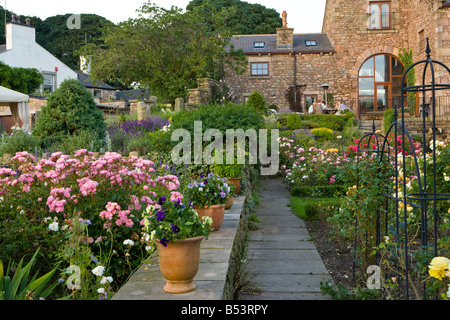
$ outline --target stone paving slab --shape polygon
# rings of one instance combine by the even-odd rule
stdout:
[[[272,292],[266,291],[261,293],[257,292],[253,294],[244,294],[239,297],[239,300],[297,300],[295,301],[302,300],[307,300],[311,301],[322,300],[330,300],[330,297],[324,297],[321,293],[313,292],[301,293],[303,292]],[[289,312],[294,312],[294,309]]]
[[[252,250],[251,254],[248,258],[252,260],[258,260],[260,259],[267,260],[267,259],[284,261],[287,260],[297,260],[301,259],[314,260],[322,260],[319,254],[316,250],[306,249],[280,249],[276,250],[272,249],[267,249],[265,250]]]
[[[302,275],[288,274],[290,275],[280,274],[272,274],[270,275],[258,275],[252,278],[252,283],[260,290],[273,293],[275,292],[310,293],[320,293],[320,282],[327,280],[323,275],[312,275],[309,277],[305,277]]]
[[[312,241],[304,221],[297,217],[288,206],[290,198],[288,191],[283,187],[281,179],[269,179],[264,184],[262,192],[262,206],[256,210],[255,214],[261,221],[255,224],[261,229],[249,231],[246,271],[250,280],[248,286],[240,295],[239,300],[328,300],[332,298],[321,295],[320,283],[332,279]]]
[[[296,243],[292,242],[286,242],[282,244],[278,242],[274,241],[249,241],[248,246],[249,252],[252,252],[249,250],[265,249],[281,250],[280,247],[282,247],[281,249],[286,249],[301,250],[308,249],[312,250],[316,250],[316,248],[313,242],[309,241],[305,241]]]

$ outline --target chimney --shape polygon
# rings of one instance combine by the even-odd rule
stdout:
[[[294,29],[292,28],[288,28],[287,25],[287,15],[286,11],[283,11],[282,17],[283,25],[282,23],[282,28],[277,28],[277,49],[292,49],[293,47],[293,33]]]
[[[20,16],[12,15],[12,21],[6,24],[6,49],[11,51],[14,47],[20,50],[25,50],[30,43],[34,43],[36,41],[35,30],[31,25],[29,20],[27,18],[26,24],[20,24]]]
[[[28,16],[25,20],[25,22],[27,26],[31,26],[30,21],[31,23],[31,20]]]

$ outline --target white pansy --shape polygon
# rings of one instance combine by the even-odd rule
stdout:
[[[123,243],[124,245],[128,245],[133,246],[134,245],[134,241],[133,241],[129,239],[125,240]]]
[[[104,288],[100,288],[96,291],[100,294],[101,294],[105,293],[105,289]]]

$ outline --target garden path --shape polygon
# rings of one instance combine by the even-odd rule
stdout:
[[[310,236],[303,220],[295,216],[288,205],[290,198],[289,192],[284,188],[282,179],[273,178],[263,181],[261,205],[254,214],[261,220],[257,225],[261,228],[259,230],[249,231],[247,256],[248,262],[245,269],[248,274],[249,282],[241,292],[238,300],[328,300],[332,297],[322,296],[319,283],[332,280]]]

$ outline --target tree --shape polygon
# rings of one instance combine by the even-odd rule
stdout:
[[[237,52],[233,50],[226,52],[225,45],[229,43],[230,36],[223,27],[225,12],[209,8],[208,15],[197,9],[184,13],[178,8],[174,6],[169,9],[153,6],[150,2],[143,5],[140,9],[140,17],[123,22],[114,27],[108,28],[104,39],[105,47],[90,45],[84,47],[85,56],[90,57],[91,75],[95,80],[104,81],[116,77],[129,86],[133,81],[151,89],[153,93],[173,103],[177,97],[186,97],[188,88],[196,87],[196,78],[210,77],[215,78],[220,77],[222,68],[224,63],[230,63],[237,72],[243,72],[246,66],[245,57],[242,51]]]
[[[5,16],[6,18],[6,23],[10,22],[11,20],[11,15],[14,13],[6,9],[6,16],[5,14],[5,10],[1,5],[0,8],[0,44],[4,44],[6,42],[5,33]],[[42,19],[38,17],[34,16],[20,16],[20,19],[21,23],[25,23],[25,19],[28,18],[31,20],[31,25],[37,27],[42,21]]]
[[[186,9],[190,11],[208,4],[217,10],[226,10],[228,13],[225,23],[225,27],[229,29],[232,35],[257,34],[271,34],[276,33],[276,28],[280,28],[282,25],[282,20],[279,13],[273,9],[269,9],[259,4],[252,4],[239,0],[193,0],[187,5]]]
[[[262,94],[261,94],[257,91],[256,91],[249,95],[249,96],[246,104],[252,107],[259,112],[265,114],[267,113],[266,102],[266,101]]]
[[[36,26],[36,42],[38,43],[69,67],[75,70],[79,70],[79,49],[87,43],[92,43],[98,45],[102,44],[101,38],[103,28],[115,25],[110,21],[95,14],[80,14],[81,22],[80,29],[69,29],[67,26],[67,21],[72,14],[66,14],[64,15],[58,15],[47,18]]]
[[[97,139],[103,139],[105,135],[105,124],[102,112],[97,107],[92,95],[78,80],[72,79],[67,79],[61,83],[60,87],[51,94],[47,100],[47,105],[43,107],[33,132],[34,135],[44,140],[44,144],[48,144],[49,141],[54,142],[61,141],[64,136],[79,134],[84,131],[88,131],[96,134]]]
[[[0,85],[13,90],[26,94],[32,94],[40,87],[43,82],[43,76],[37,69],[33,68],[21,68],[11,67],[7,65],[0,61]]]

